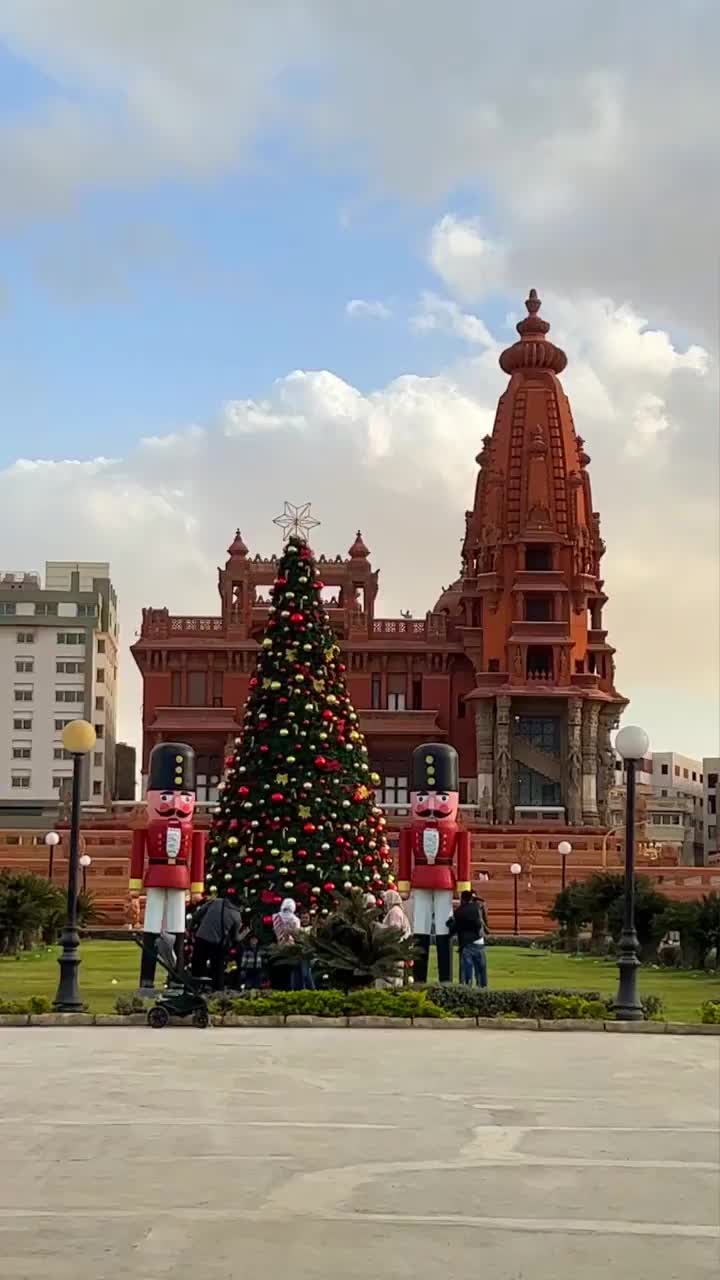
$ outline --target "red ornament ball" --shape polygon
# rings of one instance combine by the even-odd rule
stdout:
[[[238,788],[238,795],[241,797],[245,797],[249,794],[250,790],[247,786],[243,785]]]
[[[301,624],[304,620],[304,614],[296,612],[292,614],[291,613],[289,621],[295,625]]]
[[[303,831],[306,833],[312,833],[316,831],[316,827],[314,823],[308,822],[303,825]]]
[[[314,761],[315,766],[319,769],[323,769],[327,764],[326,758],[322,755],[318,755]]]
[[[335,884],[331,881],[327,881],[323,886],[324,890],[329,893],[335,891]]]

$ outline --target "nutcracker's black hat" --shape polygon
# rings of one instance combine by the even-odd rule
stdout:
[[[450,745],[439,743],[429,743],[418,746],[413,752],[411,766],[411,790],[418,791],[458,792],[459,788],[459,763],[457,751]]]
[[[195,752],[189,745],[181,743],[162,743],[155,746],[150,754],[147,784],[147,790],[156,791],[195,791]]]

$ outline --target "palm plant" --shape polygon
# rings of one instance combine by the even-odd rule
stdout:
[[[357,891],[346,897],[338,897],[335,910],[299,935],[295,947],[274,946],[268,951],[271,962],[291,964],[306,959],[316,974],[327,975],[331,986],[346,991],[372,985],[376,980],[392,981],[414,957],[413,938],[403,939],[401,930],[379,926],[376,909],[366,907],[363,892]]]

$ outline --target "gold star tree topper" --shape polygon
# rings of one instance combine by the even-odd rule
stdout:
[[[309,532],[313,528],[319,526],[321,522],[311,516],[311,503],[296,505],[285,501],[283,513],[274,519],[273,523],[283,529],[283,541],[287,541],[292,536],[299,537],[307,541]]]

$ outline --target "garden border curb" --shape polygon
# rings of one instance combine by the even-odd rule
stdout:
[[[404,1018],[363,1015],[343,1017],[322,1017],[314,1015],[269,1015],[257,1016],[227,1015],[212,1020],[212,1028],[264,1028],[430,1030],[444,1031],[473,1030],[564,1032],[602,1032],[629,1034],[720,1035],[720,1024],[680,1023],[658,1021],[624,1022],[583,1019],[560,1019],[556,1020],[496,1018]],[[121,1015],[113,1014],[71,1014],[46,1013],[42,1014],[0,1014],[0,1029],[7,1027],[147,1027],[146,1014]],[[193,1029],[191,1023],[173,1019],[170,1025]]]

